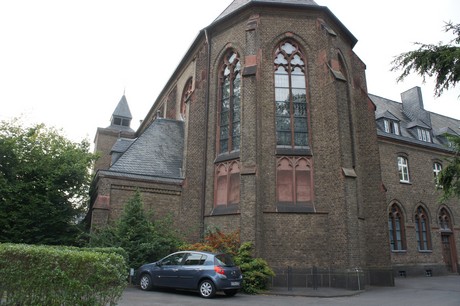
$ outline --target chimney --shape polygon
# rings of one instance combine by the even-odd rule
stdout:
[[[403,109],[404,114],[408,116],[412,122],[419,120],[431,127],[430,113],[424,109],[423,100],[421,91],[421,87],[416,86],[402,93],[401,92],[401,97]]]

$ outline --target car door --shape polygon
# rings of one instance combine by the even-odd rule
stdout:
[[[183,286],[182,288],[192,289],[196,289],[198,286],[198,282],[203,273],[204,263],[206,260],[207,256],[203,254],[197,253],[187,253],[184,259],[183,264],[180,269],[180,282]]]
[[[168,287],[181,288],[179,280],[179,269],[181,266],[182,261],[186,253],[175,253],[161,260],[158,264],[158,270],[156,270],[154,283],[158,286],[163,287]]]

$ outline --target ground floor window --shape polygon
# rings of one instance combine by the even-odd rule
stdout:
[[[391,250],[394,251],[400,251],[406,249],[406,245],[404,229],[404,217],[398,205],[393,204],[390,208],[388,223],[389,227],[389,234]]]
[[[423,207],[419,206],[417,209],[415,216],[415,227],[418,247],[419,252],[420,251],[431,250],[431,242],[430,235],[429,222],[427,214]]]

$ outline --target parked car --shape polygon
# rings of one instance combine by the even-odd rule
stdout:
[[[239,267],[235,265],[232,258],[229,254],[221,253],[214,253],[198,251],[181,251],[169,255],[159,261],[143,265],[136,271],[134,279],[142,290],[150,290],[154,287],[163,287],[192,290],[197,290],[203,298],[210,298],[214,296],[217,291],[222,291],[228,296],[234,296],[241,289],[243,276]]]

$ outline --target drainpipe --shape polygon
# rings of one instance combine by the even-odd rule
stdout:
[[[206,198],[206,187],[207,179],[206,175],[207,159],[208,141],[207,143],[208,134],[209,112],[208,110],[209,106],[210,77],[211,58],[210,57],[211,48],[207,28],[205,28],[204,31],[207,47],[207,70],[206,81],[205,104],[205,129],[204,134],[205,144],[203,153],[202,182],[201,194],[202,194],[201,200],[200,219],[200,237],[204,239],[204,218]]]

